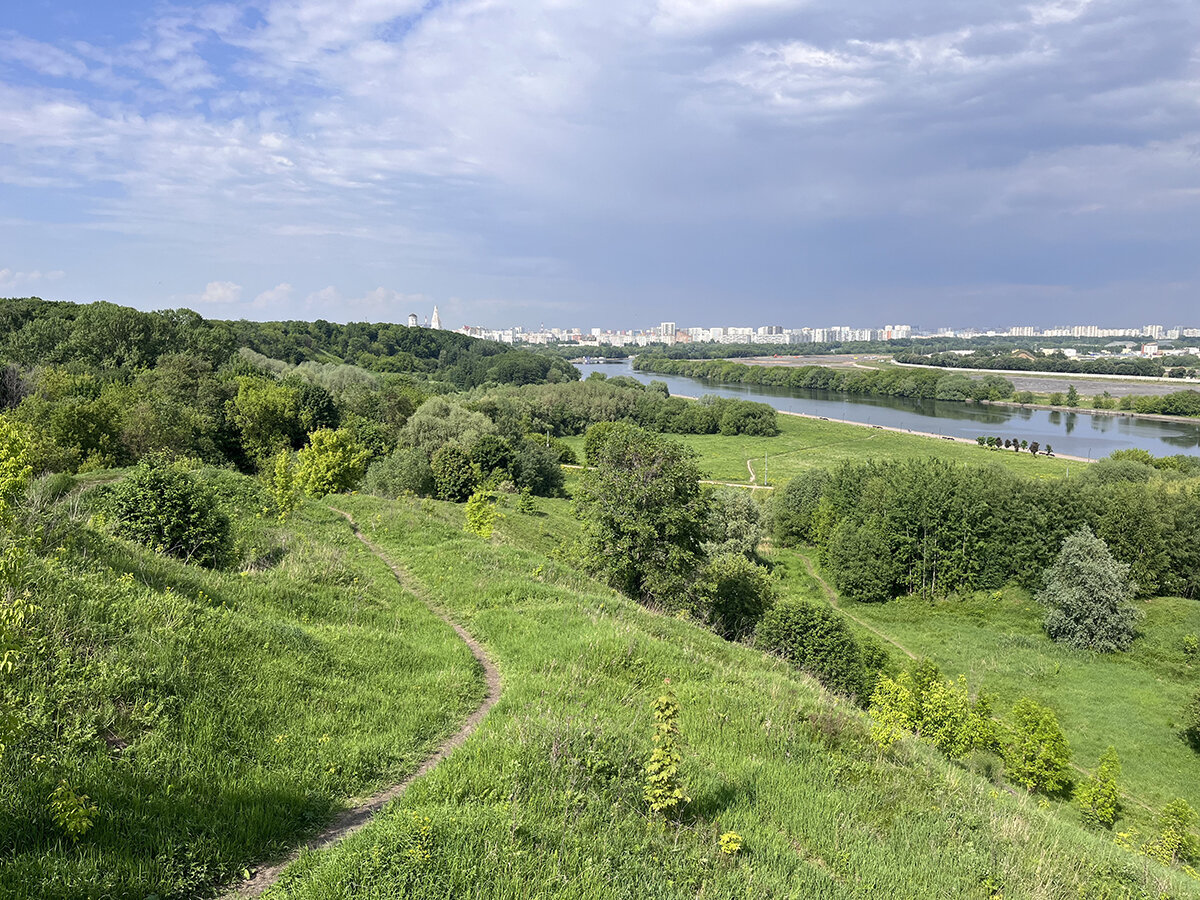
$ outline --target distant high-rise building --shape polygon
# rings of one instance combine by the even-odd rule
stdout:
[[[438,309],[436,305],[434,305],[430,326],[431,328],[440,330],[442,326]]]
[[[676,329],[676,322],[661,322],[659,330],[659,336],[664,343],[671,344],[675,343]]]
[[[414,328],[418,327],[419,321],[417,314],[411,312],[408,316],[408,327]]]

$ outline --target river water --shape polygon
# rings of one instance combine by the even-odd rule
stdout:
[[[597,370],[609,376],[628,375],[640,381],[665,380],[672,395],[700,396],[707,394],[765,402],[779,410],[825,417],[832,420],[883,426],[970,439],[984,434],[1052,445],[1056,453],[1097,459],[1119,449],[1142,448],[1158,456],[1180,454],[1200,455],[1200,422],[1172,422],[1135,417],[1063,412],[1003,406],[991,406],[956,402],[850,395],[833,392],[750,385],[712,383],[700,379],[635,372],[629,360],[617,363],[576,364],[584,377]]]

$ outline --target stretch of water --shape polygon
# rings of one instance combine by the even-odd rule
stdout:
[[[1069,413],[1037,409],[891,397],[849,395],[835,392],[740,384],[725,385],[687,377],[634,372],[630,362],[598,363],[577,365],[584,377],[597,370],[609,376],[628,375],[642,382],[665,381],[672,395],[699,396],[706,394],[765,402],[779,410],[824,417],[834,420],[883,426],[970,439],[984,434],[1052,445],[1056,453],[1097,459],[1119,449],[1142,448],[1158,456],[1183,453],[1200,456],[1200,422],[1176,422],[1134,417],[1075,412]]]

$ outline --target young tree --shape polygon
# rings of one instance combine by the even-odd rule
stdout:
[[[1114,560],[1106,544],[1084,526],[1065,540],[1056,561],[1045,573],[1043,588],[1036,597],[1047,609],[1044,627],[1051,639],[1075,648],[1106,652],[1127,650],[1135,637],[1137,623],[1141,615],[1131,602],[1136,593],[1136,586],[1129,578],[1130,566]]]
[[[839,614],[825,606],[795,598],[785,598],[776,603],[763,617],[755,633],[755,647],[777,654],[814,676],[828,689],[863,703],[874,688],[877,672],[860,644]]]
[[[588,565],[612,586],[637,600],[677,609],[684,600],[685,588],[702,560],[702,543],[706,536],[706,504],[701,492],[694,452],[677,443],[632,425],[618,424],[609,428],[607,436],[588,458],[593,467],[585,472],[575,496],[576,512],[583,522],[583,546]]]
[[[475,489],[478,481],[477,473],[467,453],[456,444],[447,443],[435,452],[430,463],[438,497],[444,500],[459,502],[467,499]]]
[[[1003,754],[1009,778],[1032,792],[1055,792],[1065,785],[1069,777],[1070,748],[1053,712],[1028,698],[1021,698],[1012,709],[1011,733]]]
[[[1183,732],[1185,740],[1196,750],[1200,752],[1200,692],[1197,692],[1191,699],[1184,711]]]
[[[1120,794],[1116,781],[1120,774],[1120,764],[1115,748],[1110,746],[1101,757],[1096,773],[1082,784],[1076,792],[1076,800],[1079,806],[1084,824],[1093,827],[1111,829],[1120,810]]]
[[[297,453],[296,481],[303,486],[306,492],[315,497],[322,497],[331,493],[340,493],[353,490],[363,476],[369,452],[357,444],[348,430],[322,428],[311,433],[309,444]]]
[[[1065,399],[1067,407],[1077,407],[1079,404],[1079,394],[1075,386],[1073,384],[1068,387]]]

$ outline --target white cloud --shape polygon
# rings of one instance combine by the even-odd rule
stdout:
[[[295,288],[289,283],[284,282],[260,293],[254,299],[252,304],[256,307],[273,307],[285,304],[291,299]]]
[[[13,291],[19,289],[27,289],[40,284],[59,281],[65,276],[64,272],[59,270],[45,271],[36,270],[26,271],[20,271],[5,267],[0,269],[0,291]]]
[[[243,288],[238,284],[228,281],[214,281],[207,284],[205,290],[198,298],[199,302],[205,304],[231,304],[240,301]]]

